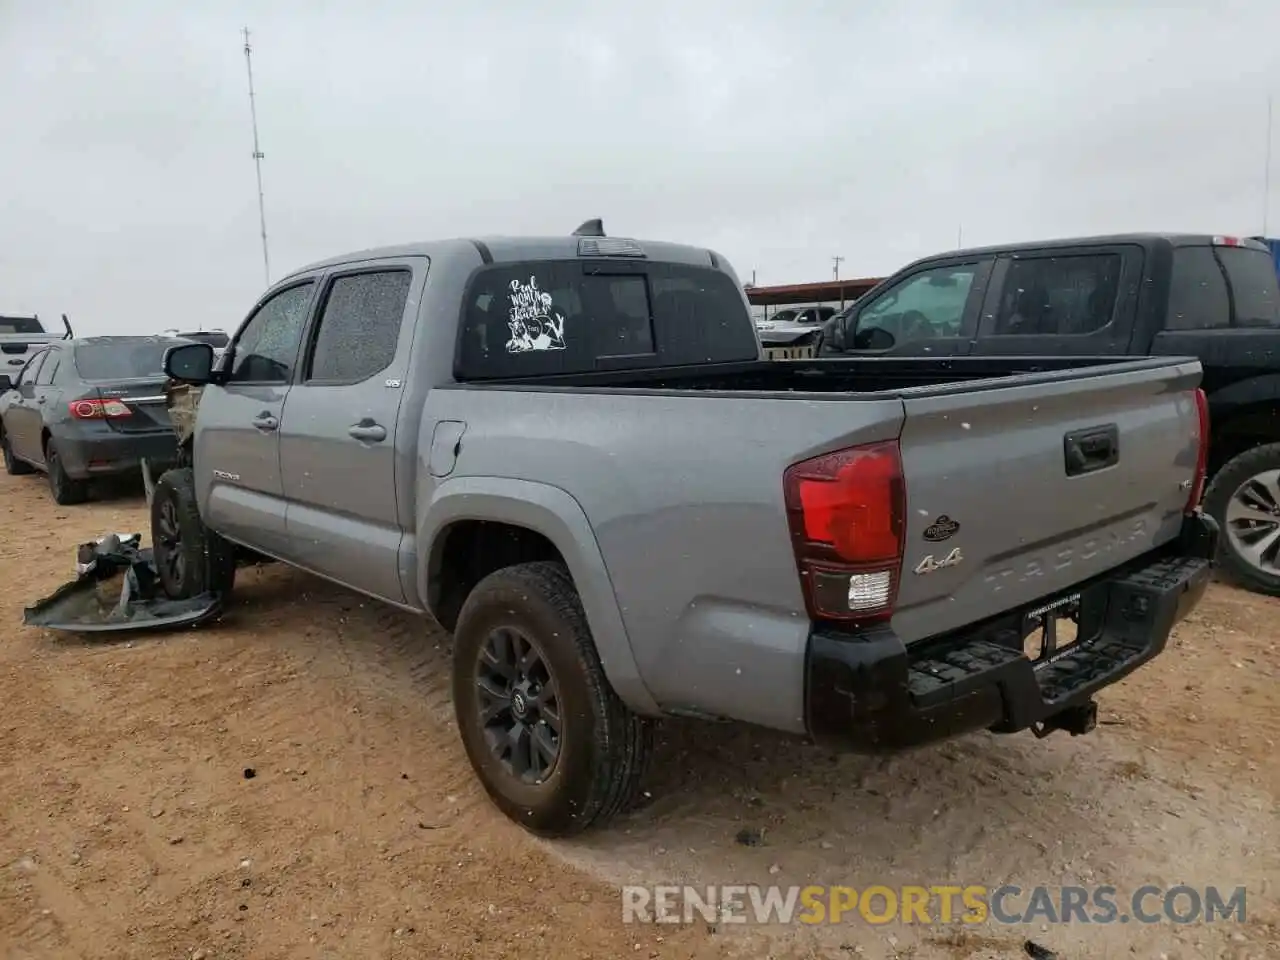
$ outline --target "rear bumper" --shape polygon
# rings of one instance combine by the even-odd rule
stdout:
[[[886,624],[853,634],[818,628],[810,634],[806,660],[806,724],[811,737],[820,742],[861,753],[889,753],[983,729],[1010,733],[1030,728],[1051,729],[1056,719],[1088,707],[1095,692],[1121,679],[1163,651],[1173,626],[1197,605],[1209,582],[1219,528],[1211,518],[1198,514],[1187,517],[1177,541],[1074,591],[1081,594],[1080,641],[1038,667],[1023,654],[1023,627],[1030,610],[1020,610],[948,636],[907,647]]]
[[[115,475],[137,471],[143,458],[160,465],[176,462],[178,454],[178,441],[175,433],[170,431],[151,433],[126,434],[122,433],[105,433],[88,436],[67,435],[54,437],[67,475],[73,479]]]

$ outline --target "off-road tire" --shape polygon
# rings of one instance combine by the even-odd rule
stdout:
[[[89,484],[87,480],[71,478],[67,475],[59,453],[54,442],[50,439],[45,446],[45,458],[47,477],[51,494],[55,502],[60,505],[73,505],[85,502],[89,495]]]
[[[192,468],[179,468],[166,471],[155,483],[150,509],[153,558],[164,592],[173,599],[188,599],[209,592],[228,596],[233,588],[236,569],[235,551],[232,544],[204,525],[197,508]]]
[[[485,577],[469,594],[458,617],[454,638],[452,683],[455,714],[465,750],[476,773],[494,804],[515,822],[541,837],[566,837],[603,824],[630,804],[636,795],[652,749],[652,724],[629,710],[611,688],[605,676],[576,589],[565,566],[554,562],[530,562],[501,569]],[[541,783],[522,782],[504,767],[485,741],[477,683],[481,653],[493,630],[514,629],[536,642],[557,685],[561,728],[558,759]]]
[[[32,473],[34,469],[31,465],[17,458],[12,451],[9,439],[6,434],[0,433],[0,454],[2,454],[6,473],[13,476],[28,475]]]
[[[1259,593],[1272,596],[1280,596],[1280,574],[1270,574],[1256,566],[1239,553],[1229,534],[1227,512],[1234,494],[1249,479],[1270,470],[1280,470],[1280,443],[1271,443],[1255,447],[1231,459],[1219,469],[1209,485],[1203,500],[1204,511],[1217,521],[1221,529],[1219,540],[1219,565],[1223,573],[1240,585]]]

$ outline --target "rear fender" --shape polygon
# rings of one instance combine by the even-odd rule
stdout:
[[[524,480],[492,477],[462,477],[445,481],[437,487],[416,524],[417,537],[416,592],[423,607],[435,615],[429,601],[430,559],[444,530],[454,521],[479,520],[522,526],[547,538],[563,557],[579,593],[604,671],[615,692],[634,712],[655,716],[661,712],[640,675],[605,562],[585,511],[571,495],[560,488]]]

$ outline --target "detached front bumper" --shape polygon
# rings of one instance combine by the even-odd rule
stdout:
[[[1092,696],[1161,653],[1175,624],[1196,606],[1209,583],[1219,530],[1213,519],[1198,513],[1187,517],[1176,542],[1076,589],[1080,596],[1079,641],[1045,662],[1034,664],[1023,652],[1024,627],[1033,608],[1013,612],[956,633],[907,647],[886,624],[853,634],[818,628],[809,637],[806,668],[806,706],[808,731],[815,740],[860,753],[890,753],[983,729],[1001,732],[1079,727],[1090,714]]]

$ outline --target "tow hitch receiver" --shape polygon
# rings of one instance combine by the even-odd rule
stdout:
[[[1090,700],[1084,703],[1073,706],[1051,716],[1042,721],[1032,725],[1032,730],[1037,738],[1044,738],[1056,730],[1064,730],[1075,736],[1087,734],[1093,731],[1097,724],[1097,701]]]

